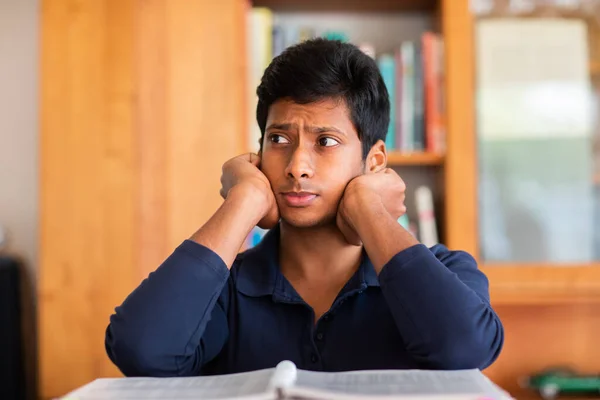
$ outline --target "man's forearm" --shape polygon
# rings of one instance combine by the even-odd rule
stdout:
[[[244,241],[249,233],[257,224],[263,215],[260,210],[264,207],[260,203],[259,199],[248,192],[234,187],[230,192],[227,198],[221,206],[215,213],[190,239],[213,250],[224,262],[230,269]]]
[[[174,252],[129,295],[110,318],[110,323],[106,331],[105,343],[107,354],[126,376],[186,376],[198,374],[201,367],[215,357],[223,346],[228,333],[225,302],[219,302],[219,297],[227,287],[229,272],[221,259],[210,250],[191,241],[184,241]],[[222,333],[204,338],[205,328],[212,319],[212,330]]]
[[[366,251],[377,273],[380,273],[384,265],[388,263],[395,255],[404,250],[419,243],[413,235],[402,227],[392,215],[387,211],[382,203],[372,203],[368,204],[366,202],[355,208],[361,212],[355,212],[352,218],[352,223],[363,243]]]
[[[465,254],[457,253],[444,264],[426,247],[421,244],[390,215],[383,206],[372,203],[368,206],[364,203],[352,222],[362,240],[373,265],[379,276],[381,287],[388,305],[409,352],[425,367],[438,369],[484,368],[497,357],[503,342],[503,330],[500,321],[484,298],[487,296],[487,282],[485,277],[477,268],[475,260]]]

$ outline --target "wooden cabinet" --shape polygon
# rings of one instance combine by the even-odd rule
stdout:
[[[551,232],[556,239],[564,235],[575,235],[588,253],[587,259],[578,259],[581,255],[572,250],[561,261],[552,247],[545,252],[532,250],[528,256],[509,251],[499,256],[507,259],[493,261],[489,249],[496,242],[491,242],[485,247],[481,240],[488,239],[489,231],[482,232],[482,218],[505,217],[501,210],[487,205],[483,186],[489,154],[485,152],[481,129],[482,89],[478,84],[481,71],[477,69],[477,19],[472,14],[467,0],[442,2],[444,34],[447,45],[448,148],[444,165],[446,177],[446,221],[447,243],[451,248],[467,250],[477,258],[481,268],[489,278],[492,303],[503,321],[506,337],[504,349],[497,362],[486,371],[487,375],[518,398],[533,396],[518,386],[518,379],[547,367],[568,365],[583,372],[598,372],[600,368],[600,352],[594,340],[600,328],[600,264],[597,255],[600,250],[588,235],[598,235],[599,223],[584,219],[586,229],[574,230],[569,219],[577,205],[562,203],[563,208],[572,207],[569,215],[560,207],[544,214],[542,218],[555,219],[563,218],[568,230]],[[552,177],[553,172],[566,170],[580,158],[591,159],[592,145],[590,140],[590,145],[567,159],[558,152],[554,158],[546,163],[538,177]],[[598,98],[598,79],[593,75],[598,46],[597,27],[592,23],[588,32],[592,97]],[[591,179],[589,184],[584,182],[587,198],[575,198],[575,202],[582,200],[581,213],[588,212],[588,218],[599,218],[584,207],[585,203],[600,212],[600,190],[592,188]],[[490,232],[517,242],[524,229],[533,226],[523,221],[529,215],[525,212],[520,218],[516,214],[510,217],[522,227],[502,232]],[[506,165],[536,157],[536,150],[531,150],[525,157],[517,152],[504,153]],[[544,179],[534,180],[532,186],[544,189],[539,193],[547,193],[549,184],[559,189],[558,183]],[[541,196],[530,204],[530,209],[548,207],[549,199]],[[543,224],[538,239],[557,225]],[[525,118],[524,111],[514,114],[513,119]],[[590,127],[595,131],[585,133],[598,136],[598,125]],[[583,169],[584,175],[592,172],[593,164],[588,162],[589,171]],[[556,242],[547,241],[546,246],[556,246]],[[527,185],[520,185],[522,191],[528,191]],[[573,236],[563,237],[573,243]],[[549,139],[540,138],[541,143]],[[559,91],[553,96],[561,96]]]

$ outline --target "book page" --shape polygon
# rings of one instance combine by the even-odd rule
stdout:
[[[289,394],[301,397],[310,397],[314,396],[331,399],[391,397],[397,398],[460,399],[476,399],[484,397],[488,399],[506,399],[511,398],[495,385],[478,370],[444,371],[409,370],[403,371],[367,371],[328,373],[298,370],[296,383],[294,388],[290,390]]]
[[[152,399],[176,399],[180,400],[193,399],[230,399],[234,398],[249,399],[272,399],[276,396],[273,391],[268,390],[269,384],[273,374],[273,369],[252,372],[215,376],[168,378],[113,378],[99,379],[71,393],[62,399],[67,400],[117,400]]]

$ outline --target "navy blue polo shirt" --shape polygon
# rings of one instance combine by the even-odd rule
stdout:
[[[439,244],[431,248],[419,244],[398,253],[385,265],[378,277],[365,251],[358,270],[341,291],[330,309],[315,323],[312,308],[305,303],[280,271],[278,262],[279,228],[273,228],[259,245],[239,255],[229,271],[217,253],[192,241],[184,241],[161,266],[139,285],[114,312],[106,332],[105,346],[108,355],[126,376],[187,376],[232,373],[275,367],[281,360],[291,360],[301,369],[321,371],[340,371],[370,369],[442,369],[485,368],[497,358],[503,343],[503,326],[490,305],[487,280],[468,253],[451,251]]]

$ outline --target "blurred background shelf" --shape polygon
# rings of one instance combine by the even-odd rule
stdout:
[[[512,264],[508,265],[487,263],[482,269],[490,281],[490,288],[492,303],[496,305],[549,305],[572,304],[600,304],[600,263],[581,265],[562,265],[556,264],[552,266],[545,264]]]
[[[494,306],[539,306],[588,304],[592,303],[600,306],[600,294],[597,288],[581,287],[574,287],[569,290],[557,288],[538,288],[532,289],[525,287],[508,288],[493,284],[490,286],[491,300]]]
[[[259,7],[267,7],[275,11],[310,11],[314,12],[323,11],[419,11],[431,10],[435,8],[436,4],[436,0],[254,0],[252,6]]]
[[[393,166],[439,166],[443,165],[444,160],[444,156],[440,154],[424,152],[402,153],[404,152],[389,152],[388,155],[388,165]]]
[[[511,395],[515,398],[521,400],[544,400],[541,396],[532,391],[522,390],[523,391],[511,392]],[[596,399],[599,397],[592,397],[568,396],[564,396],[564,399],[569,400],[585,400]],[[563,398],[561,395],[559,398]]]

